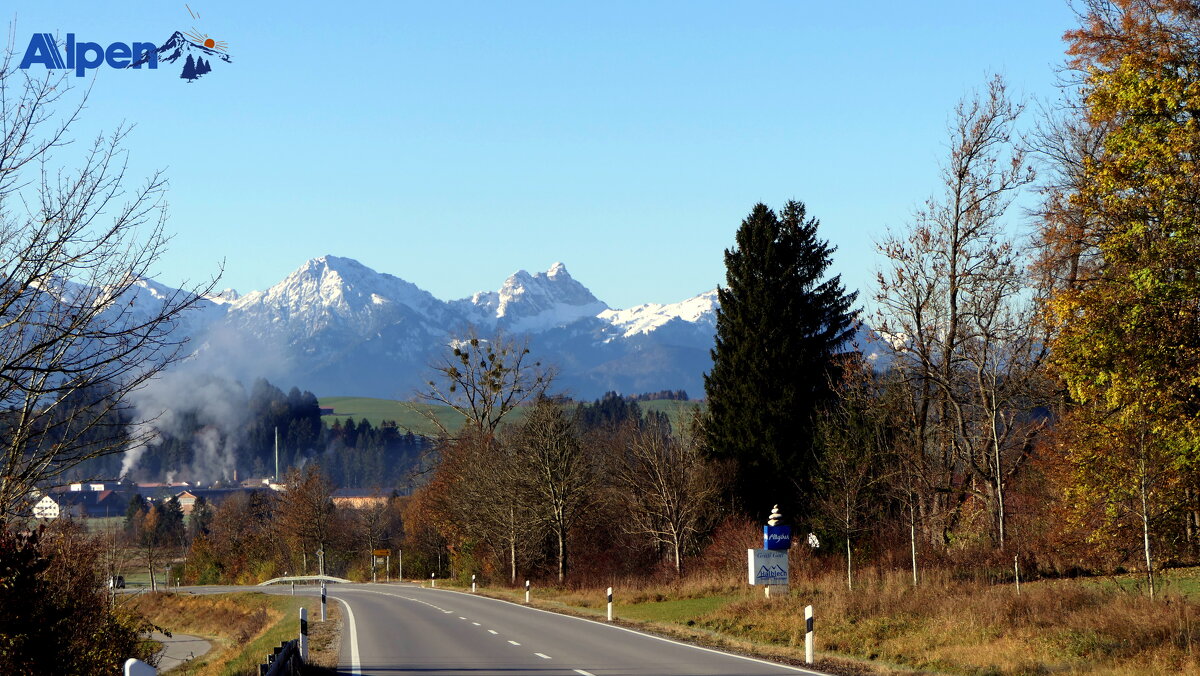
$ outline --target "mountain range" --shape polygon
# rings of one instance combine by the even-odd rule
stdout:
[[[527,337],[532,355],[559,368],[554,390],[582,399],[595,398],[610,390],[628,394],[683,389],[695,398],[703,395],[703,374],[710,369],[718,299],[715,289],[673,304],[647,304],[627,309],[611,309],[557,262],[544,272],[516,271],[495,291],[482,291],[464,299],[442,301],[408,281],[371,269],[352,259],[325,255],[308,261],[269,289],[240,295],[231,290],[204,299],[179,328],[191,337],[188,366],[235,377],[245,382],[260,376],[286,386],[295,385],[323,396],[350,395],[404,399],[411,397],[431,373],[429,365],[453,339],[473,327],[485,338],[498,330],[515,337]],[[131,303],[148,311],[173,290],[149,280],[142,280]]]

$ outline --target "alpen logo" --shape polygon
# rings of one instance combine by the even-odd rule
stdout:
[[[232,63],[226,42],[217,40],[193,27],[190,31],[176,31],[160,45],[150,42],[114,42],[104,47],[100,43],[77,40],[75,33],[67,33],[62,52],[53,35],[49,33],[37,33],[32,36],[19,67],[26,70],[39,63],[49,70],[61,69],[72,70],[77,77],[82,77],[90,70],[106,65],[118,69],[140,69],[157,70],[160,63],[173,64],[183,59],[181,78],[190,83],[213,71],[213,62]],[[185,5],[194,20],[200,17]]]

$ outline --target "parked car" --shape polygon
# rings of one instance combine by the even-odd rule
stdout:
[[[109,589],[123,589],[126,587],[124,578],[120,575],[112,576],[109,581]]]

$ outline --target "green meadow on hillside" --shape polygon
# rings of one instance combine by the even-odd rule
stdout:
[[[430,413],[449,429],[453,430],[461,424],[462,417],[452,409],[448,407],[385,399],[343,396],[319,397],[319,405],[324,408],[333,408],[334,414],[322,417],[331,426],[336,419],[344,423],[348,418],[357,421],[366,418],[375,428],[386,420],[395,421],[401,428],[421,435],[436,436],[437,428],[425,415]],[[693,412],[703,404],[695,401],[653,400],[638,402],[639,407],[645,412],[655,411],[665,413],[669,418],[674,429],[679,430],[682,422],[687,420]],[[519,420],[523,412],[519,409],[513,413],[513,420]]]

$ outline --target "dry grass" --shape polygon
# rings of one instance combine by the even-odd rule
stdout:
[[[1023,584],[1019,596],[1013,586],[958,580],[947,574],[929,573],[915,589],[907,573],[865,570],[857,574],[854,591],[848,591],[842,575],[817,573],[795,582],[788,597],[769,599],[726,576],[704,575],[668,583],[628,580],[614,580],[616,616],[651,618],[644,626],[711,645],[793,661],[802,657],[804,642],[803,606],[812,604],[816,612],[816,642],[821,668],[836,673],[940,673],[977,675],[1072,674],[1200,674],[1199,604],[1171,592],[1155,601],[1110,585],[1068,580]],[[535,603],[548,608],[575,608],[586,615],[604,612],[604,589],[534,589]],[[522,598],[522,592],[498,590],[505,598]],[[713,603],[689,603],[681,600],[711,598]]]
[[[254,675],[258,673],[257,665],[279,642],[295,638],[298,626],[298,608],[308,606],[310,621],[310,663],[312,673],[330,673],[336,668],[340,643],[340,609],[337,603],[328,604],[329,621],[322,623],[312,618],[319,618],[319,600],[313,597],[280,596],[246,592],[237,594],[203,595],[163,593],[138,595],[130,601],[131,605],[148,617],[153,623],[169,631],[199,636],[208,639],[214,645],[210,652],[172,672],[199,676]]]

